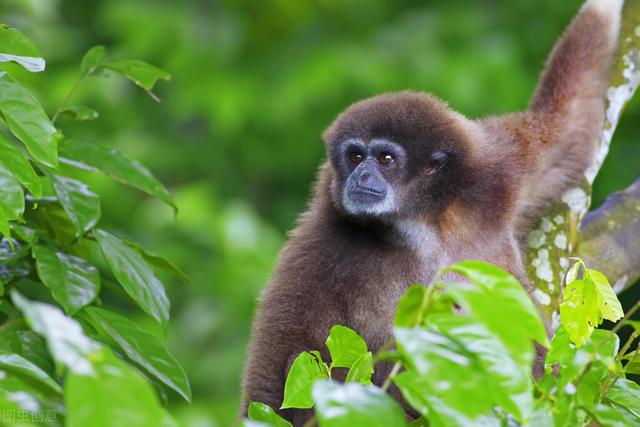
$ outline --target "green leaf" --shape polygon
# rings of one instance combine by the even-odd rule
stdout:
[[[149,170],[139,163],[123,156],[117,150],[104,147],[93,143],[76,140],[67,140],[61,150],[62,161],[76,167],[91,171],[100,171],[120,182],[138,189],[156,197],[175,208],[172,198],[167,190],[152,174]]]
[[[532,384],[530,376],[531,364],[520,364],[511,357],[504,344],[483,325],[470,318],[454,314],[435,314],[429,316],[424,328],[395,328],[397,347],[407,362],[408,373],[396,382],[408,402],[424,415],[429,414],[443,420],[454,414],[459,421],[454,425],[467,425],[477,423],[477,419],[491,414],[493,406],[499,406],[516,417],[521,422],[527,420],[532,411]]]
[[[407,371],[397,376],[394,381],[410,404],[417,410],[430,418],[441,411],[462,416],[467,420],[471,420],[480,415],[490,412],[495,403],[493,399],[486,390],[485,377],[479,358],[454,338],[423,328],[395,328],[394,333],[398,349],[406,361]]]
[[[86,320],[101,333],[111,338],[126,355],[163,383],[181,395],[185,400],[190,401],[191,397],[191,391],[188,379],[184,370],[177,360],[170,353],[162,341],[144,330],[134,322],[123,316],[97,307],[87,307],[83,310]]]
[[[316,380],[328,378],[327,370],[318,352],[303,352],[295,358],[290,369],[285,383],[284,400],[281,409],[292,408],[311,408],[313,405],[311,394],[312,387]]]
[[[591,280],[579,279],[573,281],[567,285],[563,293],[563,301],[559,308],[561,322],[568,333],[572,342],[579,346],[583,345],[589,338],[595,329],[602,321],[599,299],[599,293],[595,284]]]
[[[331,328],[330,333],[325,343],[329,349],[332,361],[330,367],[339,367],[350,368],[359,357],[368,352],[367,346],[364,340],[353,330],[347,327],[340,325],[336,325]]]
[[[602,317],[613,322],[615,322],[625,316],[621,305],[606,276],[597,270],[587,269],[587,274],[589,279],[594,282],[600,294],[599,303],[600,312]]]
[[[394,324],[398,327],[412,327],[417,326],[422,322],[427,304],[427,289],[421,285],[412,285],[405,293],[402,297],[399,303],[396,311]]]
[[[269,406],[263,403],[257,402],[251,402],[248,408],[248,415],[250,419],[256,421],[263,422],[270,426],[277,427],[292,427],[292,424],[285,420],[281,417]]]
[[[44,385],[56,393],[62,393],[61,387],[44,371],[36,365],[23,357],[21,355],[4,351],[0,351],[0,368],[9,371],[36,381],[39,383]]]
[[[57,152],[57,143],[58,135],[55,128],[38,102],[30,93],[5,72],[0,72],[0,113],[11,131],[25,146],[33,159],[45,166],[56,169],[58,165]]]
[[[71,106],[67,107],[60,111],[60,115],[66,115],[77,121],[89,121],[94,120],[98,118],[99,114],[95,109],[86,106],[80,105],[75,106]]]
[[[140,308],[164,325],[168,322],[170,304],[163,285],[155,276],[151,268],[141,255],[117,237],[103,230],[97,229],[93,233],[97,240],[106,261],[117,280]]]
[[[27,322],[33,330],[44,337],[50,352],[59,370],[63,367],[67,367],[70,371],[82,374],[87,374],[92,372],[91,364],[87,361],[87,356],[97,349],[97,344],[85,336],[81,326],[74,320],[64,315],[61,310],[54,306],[40,302],[30,301],[14,290],[11,294],[12,302],[22,311]]]
[[[0,234],[7,237],[8,238],[10,238],[11,233],[10,232],[10,228],[9,221],[5,214],[3,209],[0,209]]]
[[[640,419],[640,385],[633,381],[619,377],[612,387],[607,393],[605,397],[608,400],[624,408],[636,417]]]
[[[21,330],[16,332],[16,337],[19,344],[18,352],[50,375],[54,375],[54,365],[46,346],[46,342],[43,337],[32,331]]]
[[[40,179],[22,152],[0,132],[0,164],[5,168],[23,185],[24,185],[35,198],[40,198],[42,195],[42,184]]]
[[[136,243],[124,239],[125,243],[139,252],[148,263],[173,275],[177,278],[188,284],[190,281],[189,277],[178,267],[166,258],[152,252],[146,250]]]
[[[68,315],[73,315],[96,298],[100,289],[100,272],[85,260],[53,249],[43,245],[36,245],[32,249],[36,264],[38,275],[42,281],[51,291],[54,298],[62,307]]]
[[[22,188],[10,172],[0,165],[0,208],[3,212],[5,217],[9,220],[13,220],[20,219],[24,211],[24,194]]]
[[[387,427],[406,426],[404,412],[397,402],[378,387],[361,385],[356,383],[341,384],[331,381],[317,381],[313,387],[313,398],[319,423],[323,427]]]
[[[477,261],[466,261],[455,264],[447,269],[467,277],[476,286],[451,286],[447,288],[447,293],[453,296],[456,301],[471,317],[476,319],[485,326],[493,334],[499,337],[514,359],[522,365],[531,365],[535,355],[532,341],[536,341],[542,345],[548,346],[548,339],[543,322],[535,305],[528,294],[519,282],[511,275],[505,271],[493,265]]]
[[[565,279],[565,285],[567,285],[572,282],[578,278],[578,274],[581,266],[586,269],[584,262],[582,260],[578,259],[571,267],[567,272]]]
[[[557,384],[552,384],[553,389],[563,391],[567,385],[574,388],[570,383],[575,384],[578,378],[583,375],[580,381],[580,385],[577,389],[578,399],[581,404],[593,404],[599,393],[602,382],[608,373],[615,368],[615,357],[619,348],[619,337],[611,331],[598,329],[594,331],[591,337],[580,347],[573,343],[567,331],[561,325],[556,332],[546,357],[546,370],[548,374],[557,371],[557,376],[552,376],[557,380]],[[582,374],[589,362],[591,366],[587,373]]]
[[[55,175],[51,175],[51,181],[57,198],[75,227],[76,236],[81,236],[93,228],[99,221],[101,214],[100,201],[98,196],[90,190],[87,185],[74,179]]]
[[[162,427],[177,426],[176,422],[170,417],[156,396],[152,386],[137,372],[123,361],[114,356],[110,350],[105,347],[89,355],[89,360],[91,364],[91,372],[83,374],[76,372],[71,372],[67,377],[65,383],[65,403],[67,414],[64,426],[71,427],[136,426]]]
[[[95,71],[106,62],[107,58],[107,49],[103,46],[99,45],[91,48],[86,52],[82,59],[81,65],[81,69],[83,74],[89,74]]]
[[[154,66],[139,60],[112,60],[102,65],[105,68],[114,71],[128,79],[140,87],[148,91],[152,90],[156,83],[159,79],[168,80],[171,78],[170,74]]]
[[[371,379],[374,372],[373,360],[373,356],[371,352],[366,352],[356,359],[350,368],[348,374],[346,378],[346,382],[356,382],[368,385],[372,384]]]
[[[625,417],[625,415],[612,407],[604,404],[590,406],[585,408],[597,421],[599,426],[614,427],[637,427],[639,421]]]
[[[45,70],[45,61],[36,47],[32,44],[30,40],[19,31],[6,25],[0,25],[0,63],[12,61],[18,63],[28,71],[33,72],[40,72]]]
[[[447,270],[461,274],[485,292],[466,292],[473,300],[458,300],[468,312],[481,321],[492,332],[500,336],[508,348],[519,350],[522,343],[533,340],[546,347],[549,347],[549,338],[543,322],[535,305],[524,288],[517,279],[497,266],[479,261],[464,261],[451,266]],[[495,307],[500,307],[500,316],[495,316]],[[456,286],[449,289],[457,289]],[[508,344],[513,342],[513,346]]]

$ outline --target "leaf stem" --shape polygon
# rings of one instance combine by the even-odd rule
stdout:
[[[65,96],[62,100],[57,109],[53,115],[51,120],[54,124],[59,116],[63,110],[66,104],[71,97],[79,88],[94,71],[96,69],[92,68],[83,74],[76,82],[72,88]]]
[[[391,371],[385,380],[381,388],[385,392],[391,384],[392,381],[398,373],[401,367],[401,362],[398,361],[394,363],[394,364]]]

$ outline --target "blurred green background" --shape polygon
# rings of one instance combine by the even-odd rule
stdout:
[[[97,122],[76,123],[64,118],[59,122],[65,133],[108,145],[145,164],[170,188],[180,209],[177,219],[165,205],[94,175],[86,177],[102,198],[104,225],[175,261],[192,279],[191,287],[164,277],[173,305],[167,344],[188,371],[195,395],[191,406],[168,395],[173,414],[186,426],[230,426],[237,409],[240,377],[255,301],[268,278],[279,247],[307,201],[309,188],[324,154],[319,134],[341,110],[356,100],[382,92],[408,89],[428,91],[448,101],[452,107],[472,117],[525,109],[548,51],[581,4],[579,0],[460,0],[438,1],[396,0],[103,0],[0,0],[2,21],[20,29],[35,42],[48,62],[45,74],[18,73],[16,77],[33,88],[47,110],[51,113],[79,76],[79,60],[91,45],[106,44],[114,57],[142,59],[168,71],[174,76],[170,83],[161,82],[156,92],[164,102],[157,104],[123,78],[93,78],[69,103],[94,106],[101,114]],[[637,101],[628,106],[607,161],[595,187],[594,205],[598,205],[608,193],[624,188],[640,173],[640,107]],[[143,323],[150,322],[139,313],[131,313]]]

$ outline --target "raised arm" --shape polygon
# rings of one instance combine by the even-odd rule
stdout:
[[[525,132],[519,139],[524,142],[521,148],[526,152],[525,181],[520,197],[521,212],[543,209],[550,203],[558,199],[569,186],[581,182],[587,169],[591,164],[597,139],[601,133],[605,118],[605,101],[611,67],[616,48],[620,24],[622,0],[588,0],[555,46],[546,64],[528,111],[523,117],[524,122],[516,133]]]

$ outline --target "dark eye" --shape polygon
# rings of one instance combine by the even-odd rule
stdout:
[[[391,154],[383,152],[379,154],[377,160],[381,165],[386,166],[390,165],[394,160],[394,158]]]
[[[353,152],[350,152],[349,157],[350,161],[354,164],[358,164],[362,162],[363,160],[363,155],[360,153],[355,151],[351,151]]]
[[[432,174],[436,172],[447,162],[448,158],[448,154],[442,151],[436,151],[432,153],[428,166],[428,174]]]

